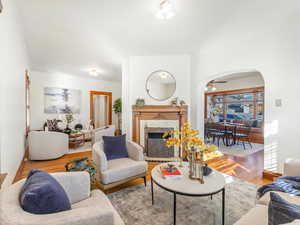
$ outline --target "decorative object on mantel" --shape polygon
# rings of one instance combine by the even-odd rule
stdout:
[[[166,146],[168,147],[175,146],[179,147],[180,151],[179,158],[180,162],[179,167],[183,167],[183,161],[186,156],[189,162],[189,178],[198,180],[202,183],[204,182],[203,175],[204,159],[204,155],[215,151],[219,148],[212,144],[206,144],[203,139],[199,137],[199,133],[198,130],[193,129],[189,123],[185,123],[180,130],[171,130],[165,133],[164,136],[166,139]]]
[[[167,71],[163,70],[159,70],[151,73],[148,77],[146,83],[146,91],[151,98],[158,101],[163,101],[167,100],[173,96],[175,92],[176,88],[176,82],[175,78],[172,74]]]
[[[171,100],[171,105],[174,106],[178,106],[178,97],[174,98]]]
[[[182,106],[186,105],[186,103],[183,99],[182,101],[181,99],[180,104]]]
[[[145,100],[141,98],[138,98],[136,101],[136,106],[137,106],[141,107],[145,105]]]
[[[113,109],[115,113],[116,115],[117,113],[117,123],[116,136],[121,135],[122,133],[121,129],[122,119],[122,115],[121,117],[122,111],[122,102],[121,98],[118,98],[118,99],[114,101],[113,108]]]

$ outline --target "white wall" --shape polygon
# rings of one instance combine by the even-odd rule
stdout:
[[[5,187],[12,182],[15,176],[17,170],[22,160],[24,153],[25,114],[25,69],[28,68],[28,64],[25,45],[19,24],[18,12],[17,12],[15,0],[4,0],[3,3],[4,9],[0,16],[0,61],[1,59],[0,70],[1,77],[0,84],[0,120],[1,124],[0,129],[0,172],[9,173],[4,185]]]
[[[82,97],[80,114],[78,115],[75,114],[75,118],[84,125],[86,125],[90,118],[90,91],[101,91],[112,92],[112,99],[113,101],[121,97],[121,82],[105,81],[93,78],[88,77],[84,77],[61,73],[48,73],[44,72],[32,71],[30,75],[31,81],[30,93],[31,109],[31,129],[40,129],[43,125],[46,119],[58,118],[58,114],[44,114],[44,87],[54,87],[76,89],[81,90],[81,97]],[[115,113],[112,110],[113,114],[113,124],[116,120]]]
[[[224,79],[228,81],[227,83],[215,83],[216,91],[220,91],[235,90],[247,88],[262,87],[264,86],[264,82],[263,78],[261,74],[256,72],[252,72],[254,73],[245,73],[245,75],[244,77],[240,77],[243,74],[239,73],[238,73],[234,75],[239,76],[238,78],[234,79]],[[221,79],[222,81],[222,76]]]
[[[132,126],[132,112],[131,108],[135,103],[137,98],[144,98],[147,105],[169,105],[172,98],[177,97],[185,101],[189,106],[191,101],[190,85],[190,66],[190,55],[166,55],[162,56],[133,56],[128,58],[123,64],[123,99],[124,105],[123,112],[123,122],[124,132],[128,133],[131,139]],[[147,93],[145,89],[146,81],[149,75],[156,70],[165,70],[171,73],[175,77],[176,81],[176,90],[173,96],[169,99],[165,101],[158,101],[150,97]]]
[[[265,117],[266,121],[265,132],[265,150],[270,151],[277,152],[279,162],[278,170],[281,171],[284,159],[288,157],[296,157],[300,158],[299,141],[300,135],[300,106],[299,104],[300,92],[298,91],[300,82],[299,72],[300,58],[300,32],[298,22],[300,18],[300,5],[298,1],[277,1],[265,0],[263,1],[253,1],[243,4],[241,8],[200,48],[198,53],[193,59],[194,64],[193,71],[192,85],[193,93],[192,99],[193,105],[193,120],[202,131],[203,129],[203,94],[205,85],[209,80],[214,79],[231,71],[248,70],[255,69],[262,73],[265,80]],[[282,107],[275,107],[275,99],[282,99]]]

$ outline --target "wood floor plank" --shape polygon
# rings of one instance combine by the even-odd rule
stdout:
[[[263,151],[252,154],[246,158],[227,156],[225,155],[208,161],[209,166],[219,171],[227,174],[258,185],[266,184],[271,182],[272,180],[264,179],[262,175],[263,171]],[[31,169],[40,169],[49,172],[61,172],[65,171],[65,165],[70,161],[77,158],[87,157],[91,158],[92,154],[91,152],[84,152],[80,153],[69,154],[55,160],[43,161],[25,161],[23,169],[20,176],[16,177],[16,181],[26,177]],[[134,185],[143,183],[143,179],[137,179],[124,184],[119,186],[108,191],[107,193],[113,192]],[[152,162],[148,162],[147,180],[150,180],[150,176],[151,170],[159,163]]]

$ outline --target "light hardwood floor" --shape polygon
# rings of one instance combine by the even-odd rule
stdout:
[[[245,158],[234,157],[228,156],[224,156],[217,158],[208,161],[209,166],[219,171],[229,175],[237,177],[241,179],[255,184],[260,185],[272,182],[271,180],[265,179],[262,177],[263,167],[263,151],[251,155]],[[91,157],[91,152],[81,152],[83,153],[78,153],[66,155],[59,159],[47,161],[25,161],[24,166],[19,176],[14,180],[17,181],[26,177],[29,171],[34,168],[44,170],[48,172],[61,172],[65,171],[65,165],[70,161],[76,158],[87,157]],[[124,184],[119,186],[108,191],[107,193],[117,191],[123,188],[138,184],[143,183],[143,179],[137,179]],[[159,163],[153,162],[149,162],[148,165],[147,180],[150,180],[150,176],[151,170]]]

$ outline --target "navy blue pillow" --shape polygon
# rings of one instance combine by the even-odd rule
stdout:
[[[20,200],[20,204],[24,211],[34,214],[48,214],[55,213],[71,209],[70,201],[65,191],[61,185],[49,174],[45,172],[38,170],[31,170],[24,185],[21,190],[19,198]]]
[[[128,158],[128,154],[126,144],[126,135],[121,135],[123,136],[103,136],[104,146],[104,152],[107,158],[107,160],[110,160],[122,158]]]
[[[278,194],[271,192],[270,195],[270,200],[268,210],[268,225],[275,225],[284,224],[292,222],[297,219],[300,219],[300,206],[295,204],[290,203],[279,196]]]

